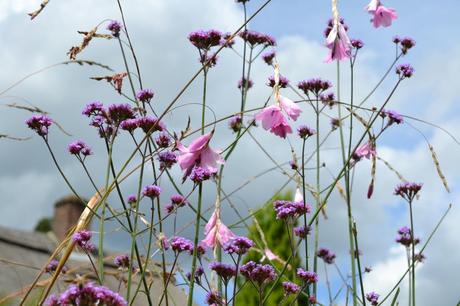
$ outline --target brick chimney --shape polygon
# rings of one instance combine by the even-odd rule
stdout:
[[[64,240],[68,232],[73,226],[77,224],[79,218],[85,207],[85,204],[74,195],[70,195],[61,199],[55,203],[54,217],[52,221],[52,229],[59,241]]]

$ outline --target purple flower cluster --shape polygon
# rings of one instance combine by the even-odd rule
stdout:
[[[230,128],[231,129],[236,133],[240,131],[242,127],[242,118],[240,114],[238,114],[229,119],[228,123]]]
[[[136,95],[137,99],[142,102],[149,103],[152,98],[154,97],[154,93],[152,90],[148,89],[142,89],[144,90],[140,90]]]
[[[228,48],[232,48],[235,43],[234,36],[232,39],[232,33],[227,33],[223,34],[220,44],[221,45]]]
[[[316,130],[306,125],[301,125],[297,130],[298,136],[303,139],[305,139],[315,134],[316,134]]]
[[[307,271],[301,268],[298,268],[297,271],[297,276],[301,279],[307,284],[312,284],[317,282],[318,281],[318,277],[316,273],[309,271]]]
[[[122,121],[135,118],[135,115],[133,110],[129,104],[110,104],[108,108],[108,115],[113,125],[118,126]]]
[[[388,117],[388,120],[387,125],[390,125],[394,123],[399,124],[400,124],[404,123],[404,119],[400,114],[395,111],[391,110],[382,110],[381,114],[380,115],[384,118]]]
[[[136,195],[129,195],[127,199],[127,202],[132,205],[136,203],[137,202],[137,198]]]
[[[130,263],[129,256],[126,254],[121,254],[123,255],[119,255],[114,258],[114,264],[119,268],[128,268]]]
[[[320,79],[321,78],[315,78],[313,79],[300,81],[297,86],[301,90],[308,96],[310,92],[316,96],[332,87],[332,85],[329,81]]]
[[[366,298],[373,306],[378,305],[379,294],[375,293],[376,292],[371,292],[367,294],[366,293]]]
[[[171,203],[166,206],[165,208],[167,212],[168,213],[172,213],[175,209],[176,211],[179,207],[183,207],[187,203],[185,198],[182,195],[178,194],[176,195],[171,196]]]
[[[258,264],[253,261],[249,261],[249,262],[243,265],[240,270],[242,275],[251,281],[256,283],[260,286],[264,284],[272,281],[275,279],[276,275],[274,268],[270,265],[266,264],[267,265]]]
[[[45,115],[34,115],[25,122],[29,128],[33,130],[39,135],[43,137],[47,137],[49,131],[49,127],[51,126],[53,122],[52,119]]]
[[[335,102],[335,97],[334,93],[330,92],[331,93],[327,93],[321,94],[320,93],[319,98],[324,105],[328,105],[331,108],[335,105],[336,101]]]
[[[95,247],[90,240],[92,236],[91,232],[86,230],[82,230],[73,234],[72,239],[76,244],[84,250],[88,252],[92,252],[95,248]]]
[[[214,262],[209,265],[210,269],[216,272],[217,275],[221,277],[224,283],[228,283],[228,282],[232,277],[236,276],[236,267],[233,265],[226,264],[219,262]]]
[[[259,32],[248,30],[246,30],[241,32],[240,31],[239,35],[244,41],[253,47],[258,46],[256,45],[261,45],[265,47],[271,46],[275,46],[276,44],[276,40],[272,37],[268,35]]]
[[[152,133],[158,131],[162,131],[166,128],[163,122],[159,121],[158,118],[151,116],[146,116],[138,119],[137,120],[138,122],[138,126],[146,133]]]
[[[114,20],[111,20],[107,27],[107,30],[111,31],[113,36],[115,37],[119,37],[119,32],[120,32],[122,28],[122,24],[118,21]]]
[[[156,144],[161,148],[166,148],[170,146],[171,144],[171,137],[165,132],[161,132],[155,139]]]
[[[361,40],[357,39],[351,39],[351,44],[354,48],[359,49],[361,49],[364,45],[364,44]]]
[[[234,254],[242,255],[248,252],[249,249],[254,246],[254,242],[248,238],[244,237],[236,237],[225,244],[223,248],[226,253],[230,254]]]
[[[416,195],[421,189],[422,188],[422,184],[413,182],[404,182],[400,184],[395,188],[394,194],[400,196],[406,200],[410,202],[413,200]]]
[[[196,184],[198,184],[204,181],[209,179],[214,175],[217,173],[211,171],[208,169],[203,167],[195,166],[191,171],[189,178]]]
[[[169,169],[177,162],[177,157],[175,153],[170,151],[163,151],[165,152],[160,152],[158,155],[158,159],[160,163],[160,170]]]
[[[279,77],[279,84],[280,88],[286,88],[289,84],[289,80],[285,77],[281,75]],[[270,76],[268,79],[268,83],[267,81],[266,85],[273,88],[275,85],[275,80],[274,76]]]
[[[320,248],[317,253],[317,255],[320,259],[321,257],[325,263],[329,264],[333,264],[335,260],[336,256],[333,252],[326,248]]]
[[[159,186],[153,185],[149,185],[145,186],[142,193],[144,197],[145,196],[151,198],[155,198],[159,196],[161,192],[161,188]]]
[[[275,51],[269,51],[263,54],[262,53],[262,58],[265,63],[270,66],[273,64],[273,61],[276,56],[276,55]]]
[[[403,38],[397,36],[393,37],[393,42],[396,44],[401,44],[401,49],[403,54],[407,54],[408,50],[415,46],[416,42],[411,38],[407,37]]]
[[[81,154],[86,157],[87,156],[92,154],[92,149],[81,140],[76,140],[68,145],[68,150],[70,154],[79,156]]]
[[[193,254],[193,250],[194,248],[193,243],[189,240],[185,238],[177,236],[173,237],[170,244],[173,251],[177,253],[180,253],[185,251],[189,253],[189,254]]]
[[[286,281],[287,282],[283,282],[282,285],[284,291],[284,295],[287,296],[289,295],[298,293],[300,290],[300,286],[292,282]]]
[[[122,296],[106,287],[100,286],[96,286],[90,282],[83,285],[72,284],[58,297],[54,295],[47,299],[46,304],[48,306],[84,305],[126,306],[127,303]]]
[[[413,75],[414,71],[414,68],[409,64],[402,64],[396,67],[396,74],[399,75],[400,79],[409,78]]]
[[[58,267],[59,263],[56,259],[52,259],[49,263],[45,268],[45,272],[48,273],[50,273],[56,271],[57,267]],[[61,270],[61,273],[64,274],[68,271],[68,268],[65,266],[63,266]]]
[[[201,283],[201,277],[204,273],[204,269],[200,266],[201,267],[197,267],[195,273],[195,282],[199,284]],[[187,280],[190,281],[192,276],[191,272],[187,272],[186,275]]]
[[[238,81],[238,86],[237,84],[238,89],[242,90],[243,89],[248,89],[252,88],[254,83],[253,82],[251,79],[247,80],[246,78],[243,78]]]
[[[222,305],[222,299],[220,295],[217,291],[209,291],[206,296],[206,300],[205,301],[207,305]]]
[[[217,54],[213,53],[204,53],[200,55],[199,62],[204,65],[207,64],[207,67],[212,67],[216,66],[218,58]]]
[[[300,238],[305,238],[311,231],[311,226],[307,226],[309,225],[305,226],[307,227],[303,226],[295,227],[293,231],[294,231],[294,235]]]
[[[289,218],[295,219],[296,218],[304,214],[312,212],[311,211],[311,206],[308,204],[301,202],[290,201],[282,200],[278,200],[273,203],[276,214],[277,219],[285,220]]]
[[[420,241],[420,239],[418,238],[414,238],[413,236],[410,228],[406,226],[404,226],[398,230],[398,236],[395,241],[398,243],[402,244],[404,246],[408,247],[412,245],[412,243],[413,241],[416,246]]]
[[[206,51],[210,49],[211,47],[219,45],[222,37],[222,33],[219,31],[215,30],[211,29],[213,30],[201,30],[190,33],[188,37],[189,41],[198,49]]]

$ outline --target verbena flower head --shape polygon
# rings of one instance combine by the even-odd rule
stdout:
[[[240,114],[238,114],[229,119],[228,124],[230,128],[231,129],[236,133],[240,131],[242,127],[242,118]]]
[[[398,235],[395,241],[406,247],[410,247],[413,242],[415,246],[416,245],[420,242],[420,239],[418,238],[413,237],[412,233],[410,228],[406,226],[402,227],[398,230]]]
[[[204,65],[206,64],[208,68],[216,66],[218,58],[219,58],[216,53],[204,53],[200,55],[199,62]]]
[[[378,300],[380,295],[374,292],[369,292],[371,293],[366,294],[366,298],[373,306],[378,305]]]
[[[329,264],[333,264],[335,260],[336,256],[333,252],[326,248],[320,248],[317,253],[317,255],[318,257],[323,259],[325,263]]]
[[[250,248],[254,246],[254,242],[248,238],[244,237],[235,237],[226,243],[223,247],[224,251],[229,254],[235,254],[233,253],[240,255],[246,254]]]
[[[285,77],[281,75],[279,77],[279,84],[280,88],[286,88],[289,84],[289,80]],[[267,86],[272,87],[272,89],[275,85],[275,80],[274,76],[270,76],[268,79]]]
[[[288,296],[293,294],[297,294],[300,290],[300,286],[292,282],[286,281],[284,282],[282,282],[283,292],[284,290],[284,296]]]
[[[127,202],[132,205],[136,203],[137,202],[137,198],[136,195],[132,194],[134,195],[129,195],[127,199]]]
[[[414,199],[417,194],[421,189],[422,188],[422,184],[413,182],[404,182],[396,186],[394,193],[396,195],[398,195],[410,202]]]
[[[204,269],[201,267],[197,267],[195,273],[195,283],[196,281],[199,285],[201,282],[201,277],[204,273]],[[187,272],[186,274],[186,278],[190,281],[192,276],[191,272]]]
[[[402,64],[396,67],[396,74],[402,79],[406,78],[410,78],[413,74],[414,72],[414,68],[409,64]]]
[[[201,242],[204,247],[209,248],[214,248],[218,244],[222,246],[226,245],[226,244],[237,236],[224,224],[222,222],[220,218],[220,212],[216,209],[213,213],[211,217],[205,227],[205,232],[204,230],[205,237]]]
[[[170,244],[173,251],[177,253],[186,252],[188,252],[190,255],[193,254],[193,250],[194,248],[193,243],[189,240],[185,238],[177,236],[176,236],[174,237],[173,237]]]
[[[305,238],[311,231],[311,226],[306,225],[308,226],[304,227],[306,226],[301,226],[295,227],[293,231],[294,231],[294,235],[300,238]]]
[[[400,114],[393,110],[382,110],[381,114],[380,115],[384,118],[388,118],[387,126],[388,125],[392,125],[393,123],[400,124],[404,123],[404,119]]]
[[[52,119],[45,115],[35,115],[25,121],[28,127],[34,131],[39,135],[43,137],[47,137],[49,129],[53,122]]]
[[[127,120],[123,120],[120,124],[120,127],[121,129],[129,132],[132,133],[139,127],[139,123],[138,119],[125,119]]]
[[[366,6],[366,10],[372,15],[371,23],[372,22],[374,27],[377,28],[381,26],[385,27],[389,27],[392,23],[392,21],[397,19],[397,15],[395,10],[391,8],[388,8],[382,5],[380,0],[371,0],[369,4]]]
[[[375,145],[371,142],[369,141],[364,144],[360,145],[353,154],[353,159],[355,159],[357,161],[361,160],[364,157],[368,159],[369,159],[374,156],[376,156],[376,150]]]
[[[223,158],[220,155],[220,151],[212,149],[209,145],[209,143],[214,133],[209,133],[196,138],[187,148],[178,141],[177,142],[177,147],[181,154],[178,158],[178,162],[181,168],[184,172],[184,178],[191,174],[194,167],[197,166],[201,168],[209,174],[217,173],[217,168],[219,164],[223,164],[224,162]]]
[[[90,240],[92,236],[91,232],[86,230],[82,230],[73,234],[72,239],[79,247],[88,252],[92,252],[95,248],[95,247]]]
[[[162,131],[166,128],[164,124],[155,117],[153,116],[146,116],[138,119],[138,124],[141,129],[146,133],[150,132],[152,133],[158,131]]]
[[[335,97],[334,93],[330,92],[328,93],[323,93],[319,95],[319,98],[324,105],[328,105],[331,108],[336,104]]]
[[[224,283],[228,283],[228,282],[232,277],[236,276],[236,267],[233,265],[226,264],[219,262],[214,262],[209,265],[210,269],[216,272],[217,275],[221,277]]]
[[[338,118],[331,118],[330,122],[332,130],[335,130],[341,126],[341,120]]]
[[[170,146],[171,144],[171,137],[165,132],[161,132],[155,139],[156,144],[161,148],[166,148]]]
[[[299,82],[297,86],[297,87],[305,93],[305,95],[314,94],[312,95],[318,96],[323,92],[327,90],[332,87],[332,85],[330,81],[319,79],[321,78],[312,78],[314,79],[304,80]]]
[[[276,40],[272,37],[268,35],[259,32],[248,30],[247,30],[240,32],[239,35],[244,41],[253,47],[257,46],[258,45],[262,45],[263,47],[274,46],[276,45]]]
[[[59,261],[55,259],[52,259],[45,268],[45,272],[47,273],[51,273],[55,271],[56,271],[57,268],[59,264]],[[63,266],[61,270],[61,273],[65,274],[68,270],[69,269],[65,266]]]
[[[119,268],[128,268],[129,266],[130,261],[129,260],[129,256],[126,254],[121,254],[123,255],[119,255],[114,258],[114,264]]]
[[[222,305],[223,303],[222,298],[219,293],[220,292],[214,291],[209,291],[206,296],[206,300],[205,301],[207,305]]]
[[[234,38],[230,38],[232,37],[232,33],[226,33],[224,34],[223,35],[220,44],[220,45],[225,47],[228,48],[232,48],[235,43],[235,39]]]
[[[297,276],[301,279],[307,284],[312,284],[317,282],[318,281],[318,277],[316,273],[309,271],[307,271],[301,268],[298,268],[297,271]]]
[[[161,192],[161,188],[159,186],[153,185],[148,185],[144,187],[143,192],[142,191],[143,196],[151,198],[155,198],[159,196]]]
[[[176,205],[180,207],[184,206],[187,202],[184,196],[183,196],[179,194],[174,194],[176,195],[172,195],[170,199],[172,204]]]
[[[188,37],[189,41],[198,49],[206,51],[210,49],[211,47],[219,45],[222,37],[222,33],[216,30],[210,29],[212,30],[201,30],[190,33]]]
[[[111,31],[113,36],[115,37],[119,37],[119,33],[121,30],[123,26],[122,25],[119,21],[113,20],[111,20],[107,27],[107,30]]]
[[[170,151],[163,151],[158,154],[158,159],[160,163],[160,170],[169,169],[177,162],[177,157],[175,153]]]
[[[311,206],[302,202],[289,201],[283,200],[278,200],[273,203],[276,214],[276,219],[287,220],[291,220],[295,219],[304,214],[311,212]]]
[[[351,39],[351,44],[353,48],[357,49],[361,49],[364,45],[365,44],[361,41],[363,40],[357,39]]]
[[[237,84],[238,89],[242,90],[244,89],[248,89],[252,88],[254,83],[253,82],[251,79],[247,80],[246,78],[243,78],[238,81],[238,86]]]
[[[98,101],[95,101],[88,103],[85,107],[82,112],[82,114],[88,117],[92,116],[93,115],[99,115],[105,111],[102,103]]]
[[[126,306],[127,303],[122,296],[106,287],[100,286],[96,286],[90,282],[83,285],[72,284],[58,297],[51,297],[47,300],[46,305],[50,306],[55,305],[63,306],[72,305],[89,305],[122,306]]]
[[[342,20],[338,21],[334,21],[331,29],[329,25],[325,32],[328,33],[326,40],[326,47],[330,50],[325,60],[328,63],[334,60],[342,60],[350,58],[352,45],[347,33],[347,29]]]
[[[81,140],[76,140],[68,145],[68,150],[70,154],[75,155],[80,155],[87,156],[92,154],[92,149]]]
[[[140,90],[136,95],[137,99],[142,102],[148,103],[154,97],[154,93],[152,90],[148,89],[142,89],[144,90]]]
[[[196,184],[198,184],[209,179],[217,173],[216,171],[212,171],[206,168],[198,166],[194,166],[189,176],[190,180],[194,182]]]
[[[273,105],[266,107],[259,112],[255,115],[255,119],[262,122],[262,127],[266,130],[268,130],[272,133],[282,138],[286,138],[287,134],[292,133],[292,128],[288,123],[282,112],[283,110],[292,120],[296,121],[302,111],[299,106],[289,99],[280,95],[278,98],[277,105]]]
[[[415,46],[416,42],[412,38],[406,37],[402,39],[400,39],[402,53],[405,54],[407,54],[408,50]]]
[[[270,51],[265,52],[267,53],[262,54],[262,58],[265,63],[270,66],[273,64],[273,61],[276,56],[276,52],[272,50]]]
[[[297,130],[299,138],[305,139],[315,134],[316,134],[316,130],[306,125],[301,125]]]
[[[267,264],[263,265],[264,264],[258,264],[253,261],[249,261],[249,262],[243,265],[240,269],[242,275],[253,282],[258,283],[259,287],[265,284],[274,280],[276,276],[275,270],[272,266]]]
[[[108,106],[108,116],[115,126],[117,126],[123,121],[127,119],[132,119],[135,117],[134,112],[130,105],[128,104],[113,104]]]

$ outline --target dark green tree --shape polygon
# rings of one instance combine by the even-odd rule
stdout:
[[[51,223],[51,218],[43,218],[41,219],[40,219],[35,227],[34,231],[39,232],[46,233],[52,230]]]

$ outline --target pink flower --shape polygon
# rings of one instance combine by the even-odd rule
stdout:
[[[298,202],[303,203],[304,201],[302,193],[300,189],[298,188],[297,187],[296,192],[294,198],[294,202]]]
[[[364,157],[365,157],[368,159],[376,155],[376,151],[375,146],[370,142],[368,142],[362,145],[357,148],[353,155],[353,157],[359,160],[360,159]]]
[[[289,99],[280,95],[278,98],[278,105],[272,105],[265,108],[255,115],[255,119],[262,122],[262,127],[266,130],[270,130],[270,132],[280,137],[285,138],[287,134],[292,133],[292,129],[287,120],[284,116],[282,112],[283,110],[292,120],[296,121],[302,111],[299,106]]]
[[[272,252],[269,248],[265,248],[264,253],[265,257],[271,261],[275,260],[279,260],[279,257]]]
[[[352,45],[345,28],[342,23],[338,22],[334,22],[333,28],[328,35],[326,41],[326,46],[331,50],[325,60],[328,63],[334,60],[341,60],[345,59],[350,58]]]
[[[391,24],[393,20],[397,19],[397,15],[395,10],[391,8],[386,7],[381,4],[380,0],[371,0],[371,2],[366,6],[366,10],[371,14],[374,15],[370,22],[373,22],[373,27],[377,28],[381,26],[385,27],[389,27]]]
[[[181,154],[178,158],[178,162],[182,170],[185,170],[184,174],[184,178],[190,174],[194,166],[198,166],[202,168],[207,170],[212,173],[216,173],[217,171],[218,164],[223,164],[224,162],[223,158],[220,155],[220,151],[214,150],[209,147],[209,142],[213,134],[213,132],[206,134],[201,136],[196,139],[190,144],[188,148],[184,146],[177,140],[177,147]]]
[[[222,246],[231,240],[237,237],[234,233],[223,224],[220,219],[220,210],[217,208],[212,215],[205,227],[205,239],[203,239],[201,243],[206,247],[210,248],[214,248],[218,243]]]

